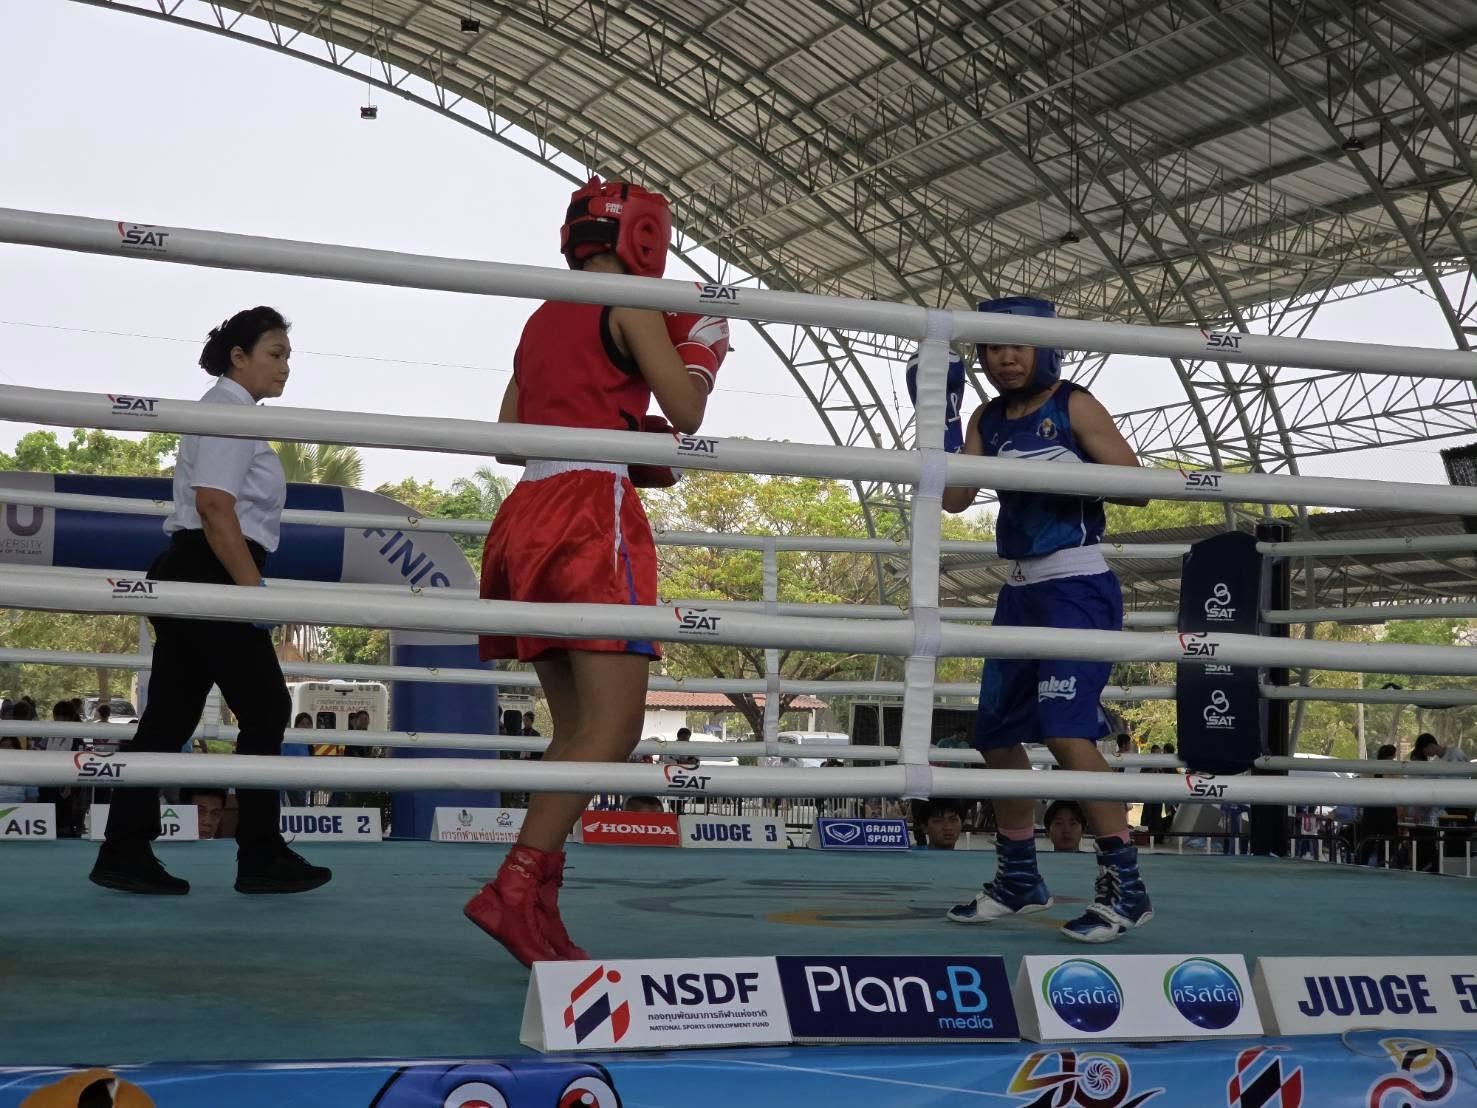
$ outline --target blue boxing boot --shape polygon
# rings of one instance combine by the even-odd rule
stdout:
[[[995,876],[971,901],[953,906],[946,914],[946,920],[963,924],[983,924],[1006,916],[1028,914],[1042,911],[1052,906],[1053,900],[1038,870],[1034,837],[1016,841],[997,835],[997,870]]]
[[[1112,941],[1131,929],[1148,923],[1153,915],[1151,902],[1139,871],[1137,847],[1117,837],[1096,839],[1099,874],[1095,884],[1095,900],[1082,914],[1062,927],[1063,933],[1079,941],[1090,943],[1104,943]]]

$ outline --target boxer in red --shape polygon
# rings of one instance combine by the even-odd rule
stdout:
[[[595,429],[696,433],[729,341],[727,319],[556,301],[542,304],[525,325],[514,359],[514,374],[501,403],[500,421]],[[589,462],[527,461],[522,479],[497,513],[484,546],[481,597],[522,601],[655,605],[658,567],[652,533],[635,487],[669,487],[677,478],[670,469]],[[482,636],[482,659],[513,658],[534,664],[553,717],[553,732],[544,761],[625,762],[641,736],[650,662],[661,657],[658,645],[650,641]],[[517,844],[510,850],[497,875],[465,907],[465,915],[524,963],[588,957],[569,939],[557,906],[569,831],[590,800],[587,794],[533,794]],[[671,220],[666,198],[634,185],[595,178],[573,194],[561,235],[561,249],[571,269],[661,277],[670,240]],[[646,412],[654,397],[661,414]]]

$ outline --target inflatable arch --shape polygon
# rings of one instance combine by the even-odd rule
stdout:
[[[477,589],[478,583],[464,555],[449,535],[381,529],[346,529],[284,523],[279,548],[267,561],[268,576],[309,581],[388,584]],[[4,504],[0,522],[0,563],[144,571],[165,545],[160,517]],[[496,734],[496,690],[491,686],[431,684],[397,680],[392,687],[392,724],[398,731]],[[14,473],[0,473],[0,502],[5,488],[169,501],[173,494],[170,479]],[[481,668],[474,636],[391,631],[391,661],[394,665]],[[487,793],[456,790],[392,794],[392,834],[426,839],[430,832],[435,807],[497,804]],[[286,509],[404,515],[408,509],[387,497],[358,489],[289,483]],[[391,748],[393,757],[482,756],[469,751]]]

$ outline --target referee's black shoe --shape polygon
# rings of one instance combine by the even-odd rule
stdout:
[[[188,882],[170,875],[154,856],[147,842],[137,846],[121,847],[104,842],[88,879],[102,887],[129,893],[152,895],[185,895],[191,890]]]
[[[320,887],[331,881],[332,871],[326,867],[313,865],[279,841],[268,846],[252,850],[239,849],[237,877],[234,886],[237,892],[248,894],[288,894],[304,892]]]

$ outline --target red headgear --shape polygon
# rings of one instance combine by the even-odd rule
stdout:
[[[658,278],[663,274],[671,233],[671,217],[667,199],[659,194],[625,182],[604,182],[593,176],[583,187],[573,193],[561,234],[561,251],[572,269],[595,254],[613,251],[632,275]]]

